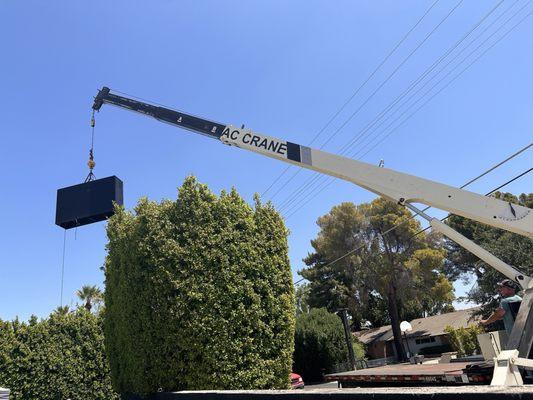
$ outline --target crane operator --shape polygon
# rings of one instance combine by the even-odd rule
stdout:
[[[514,324],[516,313],[520,305],[522,298],[516,294],[517,288],[514,282],[509,279],[505,279],[497,284],[497,289],[501,296],[500,307],[488,318],[479,322],[484,326],[497,321],[503,319],[504,326],[507,333],[510,334]]]

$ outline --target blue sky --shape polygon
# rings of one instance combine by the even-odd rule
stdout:
[[[395,1],[127,1],[55,2],[3,0],[0,5],[2,145],[0,149],[2,192],[0,244],[0,319],[46,315],[59,304],[63,230],[54,225],[56,189],[82,182],[87,173],[86,162],[90,139],[90,109],[95,92],[103,85],[225,123],[244,124],[252,129],[306,145],[434,2],[417,0]],[[362,158],[375,165],[383,158],[387,167],[458,186],[532,141],[533,17],[529,17],[511,32],[444,90]],[[97,177],[116,175],[125,182],[125,204],[130,209],[142,195],[156,200],[176,197],[176,189],[187,175],[194,174],[216,192],[234,186],[250,202],[255,192],[262,193],[286,166],[280,162],[226,146],[142,116],[105,106],[97,116],[95,151]],[[518,14],[450,75],[450,79],[533,9],[526,0],[476,1],[440,0],[409,36],[313,145],[320,146],[385,80],[455,6],[453,12],[324,148],[335,153],[361,131],[366,125],[495,6],[495,10],[463,44],[468,44],[504,11],[509,10],[432,82],[440,79],[514,13]],[[295,213],[288,219],[290,254],[295,279],[317,230],[315,220],[341,201],[365,202],[375,198],[371,193],[338,180],[305,205],[295,204]],[[84,284],[102,284],[103,276],[99,268],[105,259],[105,223],[99,223],[67,232],[64,296],[67,305],[76,302],[75,291]],[[482,194],[531,166],[532,149],[469,187]],[[279,205],[311,175],[304,170],[272,200]],[[506,187],[514,194],[532,190],[531,174]],[[376,131],[356,145],[354,153],[364,154],[380,131]],[[265,195],[267,200],[291,175],[287,174]],[[458,294],[465,290],[459,283]]]

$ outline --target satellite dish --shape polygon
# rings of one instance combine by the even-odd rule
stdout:
[[[400,328],[401,332],[408,332],[412,331],[412,327],[410,323],[406,321],[402,321],[400,324]]]

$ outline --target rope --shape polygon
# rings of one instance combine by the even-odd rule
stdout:
[[[62,259],[61,278],[60,302],[60,306],[64,305],[63,304],[63,297],[64,277],[65,255],[66,251],[66,239],[67,231],[68,230],[64,229],[64,237],[63,244]]]

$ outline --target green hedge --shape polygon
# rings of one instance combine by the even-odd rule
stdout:
[[[39,321],[33,316],[28,323],[16,321],[0,321],[0,386],[9,388],[11,392],[10,399],[37,399],[42,400],[73,399],[101,400],[118,399],[118,395],[112,390],[109,369],[105,356],[101,318],[90,313],[84,308],[68,314],[52,313],[49,318]]]
[[[475,324],[465,328],[462,327],[455,330],[453,327],[447,326],[444,331],[448,334],[450,344],[453,350],[457,352],[459,356],[469,356],[475,354],[481,354],[481,352],[477,338],[477,334],[483,333],[483,329]]]
[[[257,199],[253,209],[233,190],[218,197],[191,177],[186,179],[175,201],[166,200],[159,203],[141,199],[132,214],[119,208],[108,224],[108,255],[106,261],[105,324],[106,342],[114,386],[120,393],[145,395],[161,389],[165,391],[204,389],[259,389],[288,387],[294,334],[294,297],[291,271],[288,259],[287,230],[280,215],[268,204],[263,206]]]
[[[317,382],[323,380],[323,374],[331,372],[333,367],[337,364],[348,362],[348,354],[342,321],[338,315],[329,312],[324,308],[318,309],[311,309],[310,312],[298,315],[296,322],[295,339],[295,347],[293,361],[293,371],[302,375],[305,382]],[[354,353],[357,359],[364,359],[364,348],[362,344],[353,339]]]

